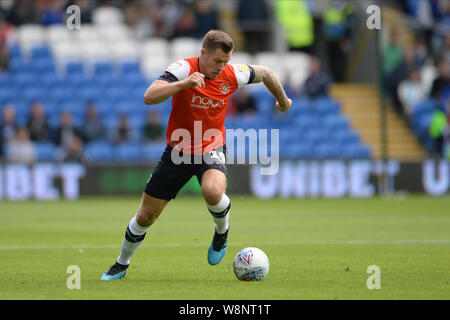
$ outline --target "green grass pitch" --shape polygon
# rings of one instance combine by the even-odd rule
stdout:
[[[48,202],[0,202],[0,299],[196,299],[269,300],[294,299],[450,299],[450,197],[434,198],[421,196],[363,199],[280,199],[262,200],[247,196],[233,195],[232,200],[228,253],[220,264],[213,267],[207,264],[206,256],[213,232],[213,223],[201,197],[180,197],[170,203],[159,219],[149,231],[143,244],[134,257],[125,279],[117,281],[100,281],[100,275],[117,259],[126,226],[139,205],[139,197],[86,198],[75,202],[64,201]],[[264,280],[259,282],[242,282],[236,279],[232,270],[232,261],[238,250],[253,245],[266,252],[270,261],[270,272]],[[81,278],[81,289],[69,290],[66,285],[69,265],[79,265]],[[367,286],[367,267],[376,264],[380,269],[380,289],[369,290]]]

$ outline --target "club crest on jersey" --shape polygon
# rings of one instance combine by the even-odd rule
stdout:
[[[250,265],[252,261],[253,253],[250,251],[245,251],[239,255],[240,260],[246,264],[246,265]]]
[[[226,83],[222,83],[220,88],[222,93],[225,94],[229,93],[230,91],[230,84],[225,82]]]

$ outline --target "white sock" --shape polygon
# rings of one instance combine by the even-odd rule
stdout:
[[[145,237],[146,232],[148,229],[148,227],[143,227],[139,225],[136,220],[136,216],[131,219],[131,220],[127,227],[126,233],[122,245],[120,254],[117,260],[118,263],[124,265],[129,265],[131,258],[142,243]]]
[[[216,224],[216,229],[217,233],[222,234],[226,232],[228,230],[229,226],[228,222],[229,220],[229,214],[231,202],[229,198],[226,194],[224,194],[220,202],[216,205],[210,206],[212,205],[207,204],[207,206],[211,214],[213,219]]]

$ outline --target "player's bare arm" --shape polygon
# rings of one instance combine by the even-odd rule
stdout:
[[[187,88],[192,88],[197,86],[204,88],[205,84],[204,80],[205,76],[201,73],[195,72],[186,79],[180,81],[176,81],[171,83],[163,80],[155,80],[151,85],[146,91],[144,96],[144,100],[145,104],[150,105],[157,104],[162,102],[166,100],[181,90]]]
[[[253,83],[263,82],[267,88],[273,95],[276,99],[276,106],[280,111],[285,112],[290,108],[292,104],[292,100],[288,98],[284,90],[282,85],[273,72],[268,67],[256,65],[251,65],[255,72],[255,77]]]

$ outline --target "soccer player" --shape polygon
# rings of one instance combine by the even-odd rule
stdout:
[[[178,61],[169,66],[163,74],[151,84],[144,95],[145,103],[149,105],[158,104],[173,96],[171,113],[166,134],[167,146],[147,184],[138,210],[127,226],[120,254],[115,263],[102,275],[101,280],[112,280],[124,277],[132,256],[143,241],[147,231],[161,213],[169,201],[175,198],[180,189],[195,175],[200,183],[203,197],[215,223],[215,228],[212,242],[208,250],[207,259],[210,265],[218,265],[226,252],[231,202],[229,197],[225,194],[227,174],[226,162],[225,129],[224,124],[228,102],[233,93],[239,88],[247,84],[263,82],[276,99],[276,107],[283,112],[289,109],[292,103],[284,91],[282,85],[271,70],[265,66],[229,64],[234,46],[233,39],[226,33],[219,30],[211,30],[204,37],[200,56]]]

